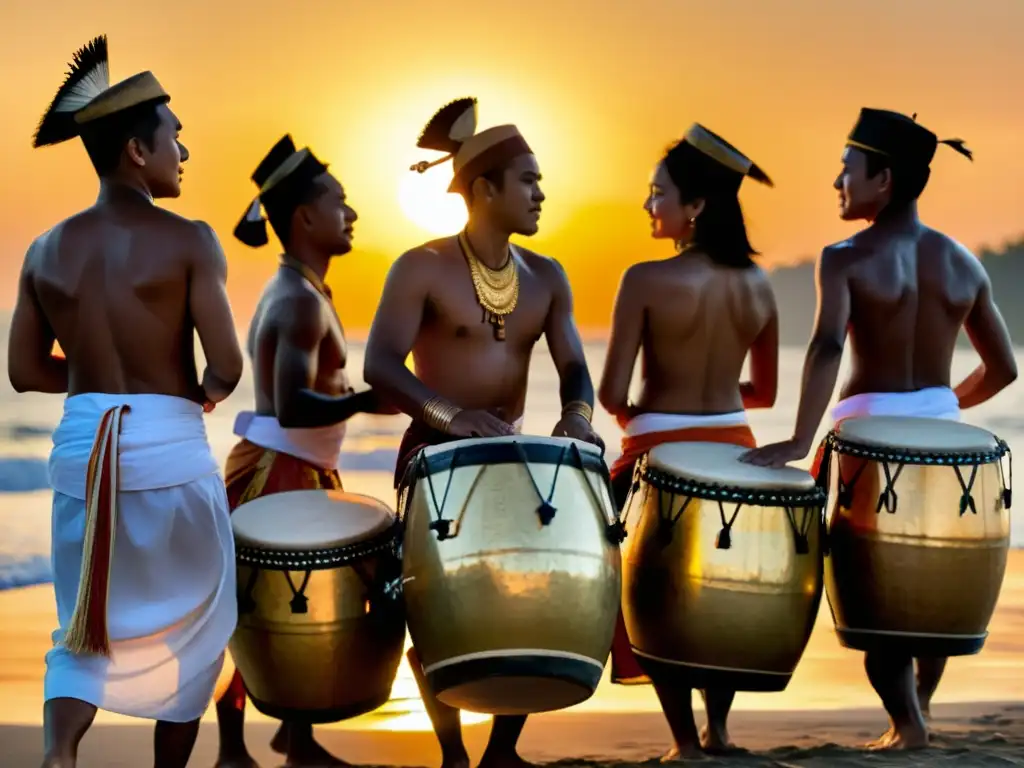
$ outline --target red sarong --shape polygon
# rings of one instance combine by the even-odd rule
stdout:
[[[227,459],[225,467],[225,480],[228,500],[231,511],[243,504],[256,498],[282,492],[319,489],[342,490],[343,486],[337,469],[327,470],[290,455],[263,448],[243,439],[232,450]],[[236,670],[230,684],[222,698],[231,700],[236,709],[241,709],[247,696],[240,673]]]
[[[402,484],[411,462],[423,448],[439,445],[461,439],[456,436],[437,430],[418,420],[413,420],[408,427],[404,434],[399,447],[394,476],[394,486],[397,490]]]
[[[622,438],[622,456],[613,463],[611,470],[613,486],[617,488],[617,502],[621,508],[624,504],[636,463],[647,452],[661,444],[677,442],[708,442],[734,444],[749,448],[756,448],[756,440],[749,425],[713,427],[695,427],[647,433]],[[621,609],[617,621],[611,653],[611,682],[620,685],[632,685],[647,684],[651,682],[640,666],[633,652],[625,626]]]

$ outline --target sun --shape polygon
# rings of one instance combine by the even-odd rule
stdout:
[[[400,208],[409,220],[421,228],[434,235],[451,235],[457,233],[466,223],[467,213],[464,201],[459,195],[446,192],[451,177],[440,168],[433,168],[422,174],[405,170],[400,178],[398,186],[398,200]]]

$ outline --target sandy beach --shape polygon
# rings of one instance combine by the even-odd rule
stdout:
[[[913,753],[868,753],[860,746],[884,729],[884,719],[879,710],[740,712],[734,718],[733,737],[747,749],[727,757],[709,758],[685,762],[709,768],[721,766],[760,766],[776,768],[885,768],[900,766],[1024,766],[1024,706],[992,703],[937,705],[933,723],[936,733],[931,748]],[[530,721],[524,733],[520,749],[522,757],[562,768],[589,766],[600,768],[657,765],[667,739],[667,729],[659,714],[553,714]],[[381,766],[436,766],[440,758],[432,734],[343,731],[333,731],[321,736],[321,741],[338,756],[355,764]],[[79,763],[82,768],[141,768],[150,764],[151,730],[146,726],[104,726],[95,727],[83,743]],[[0,747],[5,768],[38,768],[41,738],[40,729],[26,726],[0,726]],[[281,765],[281,758],[266,748],[275,728],[263,722],[248,729],[253,755],[265,768]],[[216,727],[205,723],[189,768],[208,768],[213,765],[217,748]],[[480,758],[487,736],[487,725],[466,727],[466,743],[473,760]]]
[[[986,647],[979,655],[952,660],[935,700],[936,745],[925,752],[908,755],[871,755],[858,747],[881,734],[887,723],[863,672],[861,655],[838,646],[825,601],[807,650],[787,691],[777,694],[739,694],[731,723],[735,741],[751,753],[699,761],[699,765],[842,766],[937,765],[947,761],[958,766],[1024,765],[1024,704],[1020,695],[1020,661],[1024,648],[1024,551],[1013,551]],[[566,766],[588,764],[597,766],[632,765],[657,759],[668,747],[669,734],[650,686],[614,687],[605,680],[590,701],[564,712],[535,717],[528,725],[521,744],[524,758]],[[41,720],[43,660],[55,620],[51,586],[41,586],[0,593],[0,764],[5,768],[37,767],[42,748]],[[424,716],[390,720],[378,715],[318,729],[322,739],[335,753],[354,763],[403,766],[438,765],[439,753]],[[149,765],[150,727],[127,718],[101,714],[83,746],[81,765],[90,768]],[[249,740],[263,768],[281,764],[266,748],[275,726],[250,708]],[[206,716],[200,741],[190,766],[211,766],[218,745],[212,709]],[[475,759],[481,754],[489,727],[486,722],[466,726],[467,743]]]

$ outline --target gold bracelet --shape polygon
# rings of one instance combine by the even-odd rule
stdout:
[[[435,396],[426,402],[423,407],[423,421],[432,428],[442,432],[447,432],[453,419],[460,413],[462,409],[444,401],[441,397]]]
[[[562,408],[562,416],[577,415],[585,419],[588,423],[592,422],[593,414],[593,410],[592,406],[585,402],[576,400],[565,404]]]

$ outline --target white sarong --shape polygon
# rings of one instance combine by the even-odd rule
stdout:
[[[838,402],[830,413],[834,424],[849,418],[868,417],[897,416],[944,419],[960,421],[959,401],[953,390],[947,387],[931,387],[915,391],[888,393],[863,393],[851,396]]]
[[[341,448],[348,428],[346,422],[315,428],[283,428],[275,417],[257,414],[251,411],[243,411],[237,415],[233,431],[235,435],[263,448],[300,459],[325,470],[339,470]]]
[[[224,483],[207,441],[202,408],[189,400],[163,395],[82,394],[66,398],[62,420],[53,434],[53,449],[48,463],[53,491],[52,562],[59,627],[53,634],[54,647],[46,654],[45,699],[74,698],[114,713],[169,722],[188,722],[200,718],[208,707],[237,618],[234,544]],[[131,409],[123,415],[117,466],[117,518],[110,562],[110,581],[106,615],[111,655],[75,654],[62,644],[75,608],[83,560],[88,465],[100,422],[106,410],[123,405]]]

